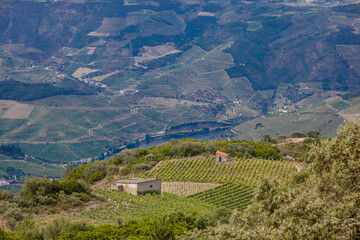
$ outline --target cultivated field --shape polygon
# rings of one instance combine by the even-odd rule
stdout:
[[[231,209],[236,209],[240,211],[245,210],[247,206],[251,203],[251,200],[253,196],[253,188],[245,185],[239,184],[226,184],[201,192],[199,192],[189,196],[189,198],[199,199],[199,200],[215,205],[219,207],[225,207]]]
[[[194,159],[185,159],[165,161],[161,163],[158,167],[147,173],[138,175],[138,177],[153,178],[157,173],[157,176],[165,181],[186,181],[195,182],[220,183],[239,183],[253,186],[259,183],[262,179],[267,178],[276,180],[282,183],[286,182],[289,178],[291,174],[295,172],[295,167],[290,161],[276,161],[257,159],[238,159],[233,162],[223,163],[215,162],[215,158],[209,157],[210,158]]]
[[[183,196],[187,196],[213,188],[219,186],[219,184],[212,183],[208,183],[188,182],[173,182],[169,181],[171,182],[162,182],[162,192],[172,193],[178,195]]]
[[[196,212],[201,213],[209,213],[216,209],[216,206],[200,201],[201,200],[187,198],[173,194],[165,193],[161,196],[157,195],[149,195],[137,196],[129,194],[125,192],[121,192],[114,190],[97,190],[96,193],[108,200],[108,203],[104,205],[95,205],[86,211],[81,211],[74,213],[65,214],[65,215],[80,219],[86,219],[90,222],[97,223],[105,221],[115,222],[118,217],[123,216],[126,220],[135,219],[141,219],[157,215],[161,215],[165,213],[181,212],[188,213]]]

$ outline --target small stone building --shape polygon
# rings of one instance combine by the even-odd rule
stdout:
[[[111,185],[111,189],[116,189],[118,190],[127,192],[134,195],[138,195],[138,192],[143,193],[149,191],[157,191],[160,195],[161,193],[161,184],[162,180],[156,177],[152,179],[134,178],[125,179],[118,181]]]
[[[229,154],[219,151],[217,151],[216,154],[216,161],[219,162],[225,162],[229,160]]]

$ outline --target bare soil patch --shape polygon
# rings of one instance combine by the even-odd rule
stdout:
[[[198,16],[202,16],[213,17],[215,16],[215,14],[210,12],[200,12],[199,11]]]
[[[30,105],[26,104],[19,103],[15,101],[0,100],[0,118],[5,119],[27,119],[30,114],[33,111],[34,107]]]
[[[308,164],[304,162],[293,162],[293,163],[295,166],[298,172],[299,172],[307,166]]]
[[[113,72],[106,74],[98,76],[95,77],[90,80],[97,81],[101,81],[105,79],[106,78],[118,73],[120,71],[116,71],[114,72]]]
[[[289,138],[285,139],[283,142],[276,144],[273,145],[278,146],[284,145],[290,143],[299,143],[304,141],[306,139],[304,138]]]
[[[188,196],[192,194],[219,186],[220,184],[211,183],[207,183],[187,182],[162,182],[162,192],[166,192],[175,194],[183,196]]]
[[[98,69],[82,68],[78,68],[72,75],[72,76],[77,78],[81,80],[81,77],[84,76],[85,76],[93,72],[95,72],[99,71]]]
[[[184,105],[192,106],[193,105],[209,105],[206,103],[204,103],[186,100],[181,100],[169,98],[153,97],[146,97],[139,101],[138,103],[138,107],[148,107],[157,106],[161,105],[169,107],[174,107],[179,104]]]
[[[170,54],[182,52],[178,50],[177,51],[174,45],[170,44],[163,44],[165,45],[152,46],[154,47],[149,46],[145,46],[143,47],[144,51],[141,56],[135,57],[134,56],[135,64],[143,63],[142,62],[159,58]]]

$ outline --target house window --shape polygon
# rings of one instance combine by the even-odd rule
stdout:
[[[152,186],[154,185],[150,185],[150,188],[154,187]]]

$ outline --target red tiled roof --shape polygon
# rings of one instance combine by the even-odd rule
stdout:
[[[216,156],[224,157],[228,157],[229,155],[229,154],[219,151],[217,151],[216,154]]]

